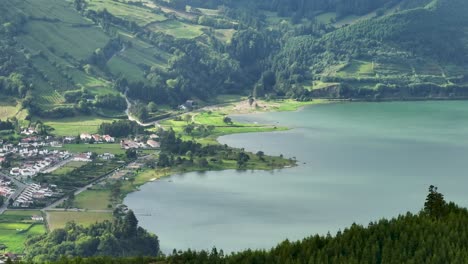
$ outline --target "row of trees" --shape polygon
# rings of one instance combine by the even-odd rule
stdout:
[[[99,127],[99,133],[102,134],[106,134],[110,135],[114,137],[126,137],[130,135],[135,135],[140,134],[143,130],[143,128],[136,123],[137,122],[126,120],[117,120],[119,121],[114,121],[111,123],[106,123],[108,122],[102,123]]]

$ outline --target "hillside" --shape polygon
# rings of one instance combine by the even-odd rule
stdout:
[[[369,99],[468,98],[466,76],[466,52],[467,4],[461,0],[387,0],[373,1],[361,0],[347,1],[335,0],[277,1],[181,0],[147,0],[135,2],[123,0],[38,0],[34,1],[0,0],[1,28],[0,89],[2,93],[0,119],[16,117],[20,120],[51,119],[79,116],[88,116],[87,120],[124,118],[125,103],[124,92],[136,103],[131,112],[141,120],[157,119],[173,113],[177,106],[190,99],[194,99],[204,104],[223,102],[215,99],[220,95],[227,94],[273,98],[278,96],[306,100],[317,97]],[[150,108],[146,106],[149,102],[157,103]]]
[[[463,14],[468,10],[466,1],[448,1],[440,0],[381,16],[360,21],[325,34],[319,39],[309,36],[298,36],[288,41],[276,60],[276,67],[282,69],[286,61],[294,61],[296,75],[308,75],[313,80],[306,84],[306,88],[313,90],[313,94],[318,96],[365,98],[369,99],[388,98],[403,99],[407,98],[454,97],[467,97],[466,78],[466,50],[468,46],[466,39],[466,27],[468,20]]]

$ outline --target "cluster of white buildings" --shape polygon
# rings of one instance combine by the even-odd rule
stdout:
[[[130,149],[149,148],[159,148],[162,146],[161,145],[158,141],[154,140],[158,138],[151,138],[146,141],[142,141],[137,139],[133,140],[131,140],[125,139],[120,141],[120,146],[124,149]]]
[[[8,197],[12,194],[13,194],[15,190],[10,187],[11,186],[11,182],[7,180],[1,179],[0,180],[0,196]]]
[[[84,153],[78,154],[73,157],[73,161],[87,162],[91,162],[92,160],[92,153],[90,152],[86,152],[88,153]]]
[[[102,142],[113,143],[115,142],[115,138],[110,136],[111,135],[105,135],[93,134],[83,133],[80,135],[80,139],[84,141],[89,141],[93,140],[95,142]]]
[[[30,207],[36,199],[43,199],[51,197],[54,195],[54,192],[48,188],[44,188],[37,184],[31,184],[27,186],[27,187],[15,201],[14,200],[13,206],[16,207]]]
[[[111,160],[115,158],[115,155],[110,153],[104,153],[98,156],[98,158],[100,158],[104,160]]]
[[[21,134],[26,135],[32,135],[37,134],[37,130],[35,128],[31,127],[27,128],[25,128],[21,130]]]
[[[15,176],[28,177],[32,177],[51,166],[52,166],[63,160],[67,159],[72,155],[67,151],[57,151],[59,150],[50,151],[45,149],[43,150],[38,150],[37,155],[45,155],[49,156],[41,160],[31,161],[26,162],[20,167],[15,167],[10,170],[10,175]],[[19,154],[23,157],[33,157],[33,155],[23,155]],[[35,153],[37,152],[32,152]]]

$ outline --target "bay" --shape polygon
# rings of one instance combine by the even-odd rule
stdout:
[[[298,167],[272,171],[239,171],[233,170],[198,173],[188,173],[145,184],[140,191],[129,194],[123,202],[136,212],[140,225],[160,236],[162,250],[168,254],[174,249],[210,249],[214,246],[228,252],[251,248],[257,249],[270,248],[285,239],[296,240],[310,235],[332,233],[345,228],[354,222],[365,225],[383,217],[391,217],[411,211],[418,212],[423,206],[428,186],[432,184],[437,186],[447,199],[466,207],[468,202],[468,102],[463,101],[425,102],[343,103],[313,106],[296,112],[268,113],[233,116],[238,121],[291,127],[288,131],[265,133],[236,134],[218,138],[221,143],[255,152],[261,150],[270,155],[281,155],[298,160]]]

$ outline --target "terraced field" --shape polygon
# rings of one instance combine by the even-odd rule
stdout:
[[[163,21],[167,19],[163,14],[158,14],[154,11],[144,6],[139,6],[108,0],[89,0],[87,8],[91,10],[97,11],[106,9],[110,13],[115,16],[126,20],[134,22],[140,26],[144,26],[150,23],[158,21]]]

